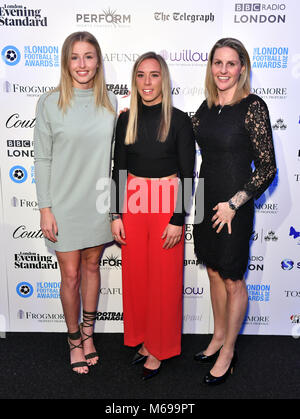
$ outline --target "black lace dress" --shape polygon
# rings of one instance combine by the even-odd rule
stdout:
[[[276,164],[268,109],[264,101],[256,95],[251,94],[233,106],[213,106],[209,109],[205,100],[192,119],[196,140],[201,150],[202,158],[200,178],[204,178],[204,218],[202,222],[194,225],[194,239],[195,253],[199,262],[217,271],[222,278],[236,280],[242,279],[247,268],[249,253],[249,245],[250,237],[253,231],[254,199],[258,198],[267,188],[273,180],[276,173]],[[212,227],[213,208],[220,202],[226,202],[230,199],[238,209],[232,221],[232,235],[228,233],[226,224],[218,235]],[[255,170],[251,169],[254,160]]]

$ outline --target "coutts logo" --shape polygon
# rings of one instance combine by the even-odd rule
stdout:
[[[15,26],[20,27],[24,26],[43,27],[47,26],[47,17],[42,17],[41,13],[41,9],[30,9],[25,6],[14,4],[10,5],[5,3],[0,9],[0,26]]]
[[[34,231],[27,230],[26,226],[25,225],[21,225],[17,227],[13,233],[13,238],[16,239],[39,239],[44,237],[42,232],[41,229]]]

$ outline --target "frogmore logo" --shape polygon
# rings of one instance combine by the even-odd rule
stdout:
[[[21,56],[20,51],[14,46],[9,46],[11,45],[4,47],[1,53],[2,58],[5,63],[10,66],[13,66],[19,63]]]
[[[13,166],[10,170],[9,175],[11,180],[16,183],[22,183],[26,181],[28,176],[26,169],[22,166]]]

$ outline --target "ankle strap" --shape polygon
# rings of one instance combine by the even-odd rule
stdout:
[[[79,328],[78,331],[74,333],[68,333],[68,338],[71,340],[77,340],[81,339],[81,333]]]
[[[94,321],[96,321],[97,317],[97,311],[92,312],[88,312],[84,310],[83,311],[83,327],[92,327],[94,325]]]
[[[88,316],[92,315],[96,317],[97,313],[97,311],[92,312],[88,312],[84,310],[83,309],[83,314]]]

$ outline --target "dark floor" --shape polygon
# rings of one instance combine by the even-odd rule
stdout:
[[[95,334],[96,346],[101,356],[101,364],[91,370],[87,377],[79,377],[72,373],[69,365],[66,335],[57,333],[8,333],[5,339],[0,339],[0,399],[101,399],[112,403],[115,399],[125,402],[129,399],[149,403],[150,400],[162,401],[167,400],[193,400],[197,405],[197,399],[298,399],[300,395],[300,339],[284,336],[252,336],[240,335],[237,346],[239,361],[233,375],[223,385],[211,388],[202,384],[202,378],[208,370],[207,366],[200,365],[193,360],[193,354],[206,347],[211,336],[203,335],[182,335],[182,355],[178,357],[164,362],[159,375],[146,382],[140,379],[142,365],[130,366],[129,362],[134,353],[134,349],[123,346],[123,336],[119,334]]]

